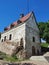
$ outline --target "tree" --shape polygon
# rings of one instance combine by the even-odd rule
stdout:
[[[49,21],[47,22],[39,22],[38,24],[40,32],[40,37],[46,40],[47,43],[49,43]]]
[[[44,31],[43,38],[47,41],[45,42],[49,43],[49,21],[47,24],[46,22],[46,27]]]
[[[42,22],[39,22],[38,25],[40,32],[40,38],[43,38],[44,31],[45,29],[46,23]]]

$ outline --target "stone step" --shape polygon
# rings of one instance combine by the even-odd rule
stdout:
[[[47,62],[47,61],[44,56],[34,56],[30,57],[30,60],[34,60],[43,61]]]

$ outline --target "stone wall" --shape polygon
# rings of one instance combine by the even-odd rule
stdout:
[[[17,42],[17,44],[13,42],[2,42],[4,43],[0,43],[0,51],[5,53],[9,55],[13,55],[12,54],[16,52],[13,50],[17,49],[15,48],[18,47],[19,44]]]
[[[24,24],[20,24],[19,26],[12,29],[8,31],[5,31],[5,32],[1,34],[1,41],[3,39],[4,40],[5,35],[6,37],[6,39],[9,40],[9,36],[11,33],[12,37],[10,41],[14,42],[12,41],[17,42],[19,41],[20,43],[21,38],[23,38],[24,45],[23,45],[25,49],[25,22]],[[21,44],[19,44],[19,45],[20,45]]]
[[[31,56],[32,54],[32,50],[33,52],[32,47],[33,45],[35,48],[35,54],[36,52],[36,55],[38,50],[40,54],[41,51],[40,42],[39,30],[35,20],[33,15],[30,15],[32,16],[28,19],[30,20],[27,20],[26,25],[26,43],[25,48],[28,53],[28,56]],[[35,42],[33,42],[33,36],[35,38]]]
[[[14,48],[14,46],[9,45],[5,43],[0,43],[0,51],[5,53],[11,55],[13,51],[12,51]]]

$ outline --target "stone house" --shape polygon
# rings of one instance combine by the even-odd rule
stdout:
[[[38,26],[36,20],[35,16],[33,12],[31,12],[25,16],[22,14],[21,13],[21,18],[17,21],[13,22],[10,26],[5,28],[3,33],[1,33],[1,38],[0,42],[10,41],[11,42],[15,42],[17,44],[18,41],[18,46],[22,46],[23,47],[23,51],[25,51],[27,56],[29,57],[33,55],[39,54],[41,52],[40,43],[40,39]],[[22,52],[22,51],[21,50],[21,52]]]

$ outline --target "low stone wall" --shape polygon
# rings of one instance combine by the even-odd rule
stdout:
[[[47,62],[47,61],[44,56],[34,56],[30,57],[30,61],[31,60],[34,61],[32,60],[37,61],[35,60],[40,61]]]

